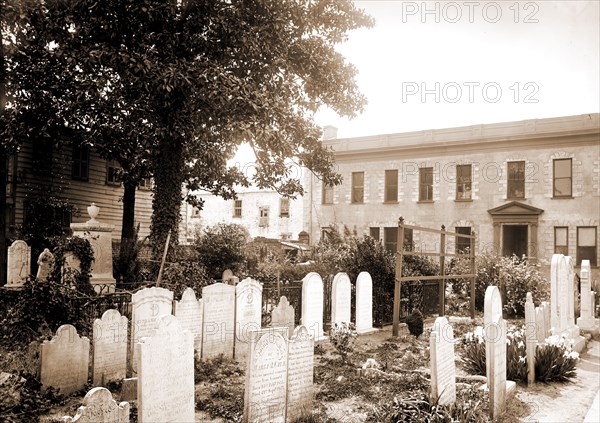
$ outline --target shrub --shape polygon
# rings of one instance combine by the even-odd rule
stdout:
[[[162,275],[161,286],[174,292],[174,298],[180,298],[186,288],[190,287],[194,289],[197,298],[200,298],[203,287],[208,285],[213,282],[209,277],[205,268],[198,262],[197,253],[191,251],[184,246],[177,246],[176,255],[180,260],[175,263],[166,264]]]
[[[545,344],[537,346],[535,358],[537,362],[535,366],[536,380],[541,382],[558,381],[563,382],[574,378],[578,354],[571,350],[571,346],[564,339],[553,336],[547,339]],[[513,326],[507,330],[507,356],[506,360],[507,370],[507,380],[527,382],[527,360],[525,340],[525,328],[519,329]],[[466,333],[460,346],[462,363],[465,370],[471,374],[486,376],[486,361],[484,335],[483,327],[477,326],[473,332]]]
[[[348,363],[348,354],[354,351],[354,345],[357,335],[353,323],[339,322],[332,325],[329,335],[329,340],[336,350],[343,362]]]
[[[248,231],[242,226],[237,224],[226,224],[222,223],[206,228],[202,234],[196,238],[194,244],[195,248],[198,253],[198,260],[207,270],[210,276],[216,279],[220,279],[223,271],[228,268],[235,272],[242,270],[243,265],[245,258],[245,249],[248,241],[249,235]]]
[[[416,337],[419,337],[423,332],[423,328],[424,324],[423,317],[422,313],[417,309],[413,309],[412,313],[408,317],[406,322],[410,333],[411,334]]]

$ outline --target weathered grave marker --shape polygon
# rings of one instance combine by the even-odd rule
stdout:
[[[591,279],[590,260],[583,260],[581,264],[580,275],[581,305],[580,303],[580,316],[577,320],[577,325],[580,329],[588,331],[598,331],[600,326],[598,320],[594,318],[593,301],[593,297],[591,289]]]
[[[158,287],[152,287],[140,290],[132,295],[132,334],[131,338],[132,342],[132,366],[134,373],[137,371],[137,348],[134,346],[139,342],[142,337],[152,336],[155,332],[158,326],[158,321],[159,317],[166,314],[170,315],[172,311],[173,292],[167,289]]]
[[[281,296],[278,305],[272,310],[271,315],[271,327],[288,327],[288,337],[291,337],[293,333],[295,325],[295,310],[293,306],[289,302],[285,296]]]
[[[80,406],[74,417],[63,417],[62,421],[66,423],[129,423],[130,419],[130,406],[128,402],[124,401],[118,404],[113,399],[111,393],[108,389],[101,387],[95,387],[86,394],[83,400],[84,405]]]
[[[202,358],[209,358],[217,356],[221,354],[228,358],[233,358],[235,326],[234,318],[235,302],[235,287],[233,286],[221,283],[217,283],[203,287],[202,294],[204,306],[203,326],[202,335]]]
[[[21,287],[30,273],[30,267],[31,247],[28,246],[25,241],[19,240],[15,240],[7,250],[7,287]]]
[[[88,338],[79,336],[75,327],[67,324],[59,327],[56,333],[50,341],[44,341],[41,346],[41,363],[40,382],[46,387],[50,386],[60,390],[60,393],[66,395],[84,388],[88,378],[89,356],[90,342]]]
[[[174,308],[174,313],[181,327],[185,330],[189,330],[194,336],[194,349],[199,357],[201,354],[202,329],[203,309],[203,300],[201,299],[197,300],[193,288],[188,287],[183,293],[180,301],[175,301]]]
[[[36,279],[41,282],[44,282],[48,280],[48,278],[54,267],[54,257],[52,253],[46,248],[45,248],[38,258],[37,262],[38,266],[38,270],[36,275]]]
[[[430,357],[431,379],[431,395],[433,403],[438,403],[441,405],[448,405],[453,404],[456,400],[456,374],[454,348],[454,337],[452,328],[445,317],[438,317],[435,321],[433,329],[430,336]]]
[[[286,408],[286,390],[288,361],[287,328],[269,328],[250,332],[250,341],[244,403],[244,422],[248,423],[263,422],[285,422]]]
[[[525,321],[526,329],[525,327],[526,346],[527,378],[529,387],[535,383],[535,355],[537,344],[537,333],[536,314],[531,292],[526,293],[525,312]]]
[[[302,417],[311,415],[313,407],[313,384],[314,362],[314,340],[309,334],[307,330],[304,326],[299,326],[295,329],[291,338],[288,343],[288,363],[287,386],[287,416],[286,421],[291,422]]]
[[[334,278],[332,283],[331,302],[331,323],[342,323],[340,322],[350,323],[351,319],[351,283],[347,273],[337,273]]]
[[[362,272],[357,276],[356,287],[356,311],[355,309],[356,317],[356,329],[357,333],[366,333],[374,330],[373,327],[373,315],[372,308],[373,301],[372,294],[373,290],[372,283],[372,278],[368,272]]]
[[[316,342],[324,338],[323,329],[323,282],[319,274],[315,272],[311,272],[303,278],[302,293],[302,305],[301,324],[305,326]]]
[[[93,326],[93,334],[92,338],[93,346],[93,384],[97,386],[104,385],[110,381],[119,381],[126,376],[127,362],[128,319],[120,314],[118,310],[112,309],[104,312],[101,319],[95,319]]]
[[[236,297],[235,316],[236,323],[235,324],[236,335],[235,346],[235,357],[238,358],[246,357],[250,340],[249,335],[251,331],[261,330],[262,306],[262,285],[257,281],[250,278],[247,278],[235,286]]]
[[[158,326],[153,336],[143,338],[137,345],[139,350],[137,403],[138,409],[138,418],[140,423],[172,422],[191,423],[195,421],[194,351],[193,333],[182,329],[176,317],[172,315],[163,315],[158,320]]]

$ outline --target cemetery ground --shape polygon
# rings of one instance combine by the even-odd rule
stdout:
[[[312,418],[298,421],[303,422],[373,422],[388,421],[398,409],[398,401],[404,401],[403,409],[413,417],[395,415],[402,421],[423,421],[425,415],[420,415],[420,401],[426,401],[429,387],[429,334],[433,325],[433,317],[425,320],[424,333],[417,338],[406,333],[396,338],[391,336],[391,326],[373,333],[359,335],[344,359],[328,339],[315,344],[315,358],[314,385],[315,399]],[[532,388],[523,383],[518,383],[516,397],[508,403],[507,411],[496,422],[581,422],[591,406],[599,386],[600,376],[600,338],[588,341],[587,351],[582,354],[577,365],[577,375],[572,381],[564,383],[536,383]],[[195,371],[196,389],[196,421],[211,423],[234,422],[242,421],[244,397],[245,366],[233,360],[217,357],[207,361],[197,361]],[[457,404],[463,408],[460,421],[489,421],[487,414],[487,396],[470,387],[479,387],[483,382],[481,377],[467,375],[460,363],[460,346],[457,342]],[[52,406],[38,421],[46,423],[58,422],[63,415],[74,415],[87,388]],[[480,316],[473,322],[466,318],[450,318],[457,340],[483,321]],[[378,365],[376,370],[362,368],[367,359],[374,359]],[[119,400],[120,385],[111,385],[111,391],[115,399]],[[135,405],[132,401],[132,421],[137,421]],[[524,324],[522,319],[508,322],[517,325]]]

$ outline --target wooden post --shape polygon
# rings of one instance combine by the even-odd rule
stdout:
[[[159,288],[162,277],[163,270],[167,255],[171,234],[171,230],[169,230],[167,236],[166,240],[162,259],[157,279],[156,286]]]
[[[476,273],[475,250],[475,232],[471,231],[472,238],[470,238],[470,249],[469,253],[470,265],[470,270],[472,275],[471,279],[470,294],[470,315],[471,319],[475,319],[475,291],[476,279],[477,271]]]
[[[400,217],[398,221],[397,244],[396,260],[395,279],[393,314],[393,330],[392,335],[397,338],[399,331],[399,325],[401,301],[401,286],[402,268],[404,244],[404,230],[403,217]]]
[[[527,292],[525,306],[525,316],[526,330],[525,329],[526,344],[527,380],[528,386],[532,386],[535,382],[535,355],[537,344],[537,335],[536,314],[531,292]]]
[[[444,275],[445,271],[445,236],[446,238],[445,229],[445,224],[440,227],[442,231],[440,235],[440,258],[439,256],[440,264],[440,273],[441,279],[439,282],[438,296],[439,298],[439,313],[438,311],[440,317],[445,315],[445,279]]]

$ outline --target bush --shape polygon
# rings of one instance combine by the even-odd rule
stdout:
[[[329,340],[336,350],[340,357],[342,362],[347,363],[348,361],[348,354],[354,351],[354,345],[357,335],[353,323],[340,322],[338,323],[333,323],[329,335]]]
[[[536,376],[536,381],[544,382],[557,381],[562,382],[570,380],[576,376],[576,364],[579,355],[574,352],[564,338],[559,339],[556,335],[547,339],[545,344],[537,346],[535,358],[536,362],[535,368]],[[507,370],[507,380],[527,382],[527,360],[525,340],[525,327],[518,329],[512,325],[507,331],[507,356],[506,360]],[[462,363],[465,370],[471,374],[486,376],[486,359],[483,327],[479,326],[472,332],[466,333],[460,346]]]
[[[222,272],[226,269],[230,269],[236,273],[242,271],[245,258],[245,250],[249,237],[249,233],[243,226],[236,224],[226,224],[222,223],[206,228],[202,234],[196,238],[194,244],[195,248],[198,253],[198,260],[207,270],[210,277],[217,279],[221,278]]]
[[[200,264],[196,253],[191,251],[184,246],[178,246],[176,252],[176,256],[181,260],[175,263],[165,264],[161,281],[161,286],[174,292],[174,298],[180,298],[186,288],[190,287],[194,289],[197,298],[201,298],[202,288],[214,282],[209,277],[204,266]]]
[[[410,334],[418,338],[423,332],[423,328],[424,324],[423,317],[422,313],[417,309],[413,309],[413,310],[410,316],[409,315],[406,321]]]

